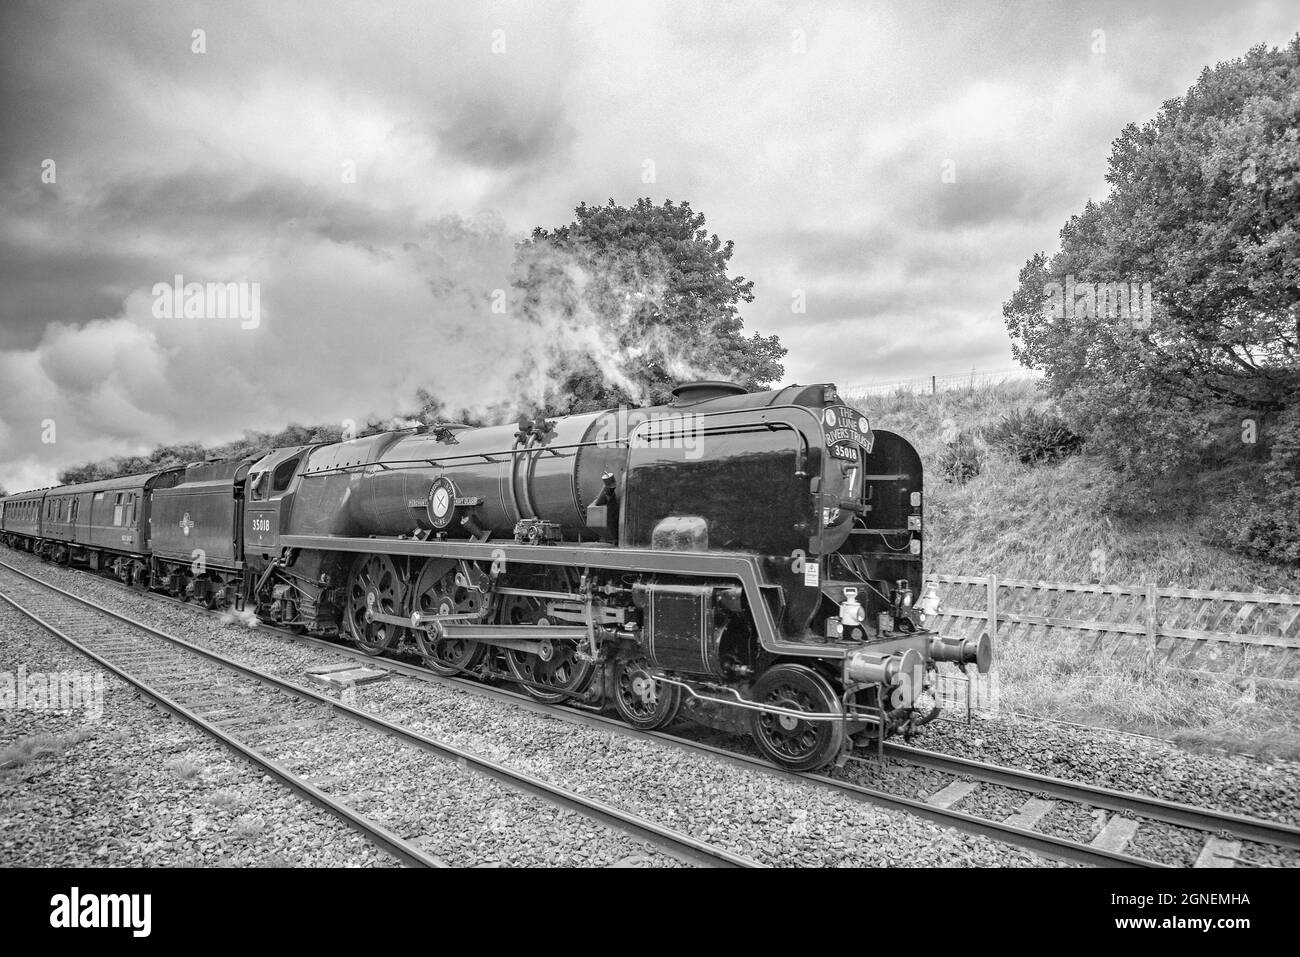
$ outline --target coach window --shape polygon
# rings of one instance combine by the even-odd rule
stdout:
[[[135,526],[137,515],[137,494],[133,492],[128,495],[125,524],[129,526]]]
[[[69,521],[75,523],[77,520],[79,509],[79,499],[75,498],[71,500],[71,504],[69,516]]]
[[[122,526],[124,518],[124,494],[119,492],[115,496],[113,526]]]

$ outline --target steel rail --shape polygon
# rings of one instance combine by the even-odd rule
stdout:
[[[199,655],[227,669],[305,700],[325,705],[363,725],[382,732],[417,748],[466,765],[503,784],[602,823],[631,837],[657,846],[682,860],[707,866],[760,867],[764,865],[589,797],[581,795],[477,754],[408,729],[303,686],[249,667],[215,652],[171,635],[37,578],[0,560],[0,567],[54,593],[168,643]],[[101,657],[91,654],[96,659],[121,675]],[[43,622],[42,626],[57,631]]]

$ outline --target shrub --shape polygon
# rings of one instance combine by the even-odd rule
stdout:
[[[1015,457],[1022,463],[1055,462],[1077,453],[1083,444],[1083,438],[1071,430],[1061,417],[1051,412],[1026,411],[1018,409],[1003,417],[986,431],[984,438],[989,445]]]
[[[1283,412],[1265,434],[1270,447],[1270,458],[1260,471],[1261,481],[1239,485],[1236,494],[1226,501],[1210,525],[1211,540],[1254,556],[1278,562],[1300,564],[1300,403],[1296,403]]]
[[[983,453],[972,433],[963,430],[951,441],[946,443],[939,459],[939,470],[951,480],[960,485],[979,475],[983,464]]]

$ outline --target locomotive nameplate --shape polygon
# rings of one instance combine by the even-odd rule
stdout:
[[[823,427],[825,437],[830,453],[836,457],[857,462],[860,450],[869,454],[874,444],[874,434],[871,432],[868,419],[863,415],[850,407],[841,405],[827,408],[823,413]]]

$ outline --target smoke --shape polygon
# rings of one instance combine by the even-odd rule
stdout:
[[[345,239],[330,218],[286,223],[240,258],[177,256],[138,278],[116,316],[53,324],[33,348],[0,350],[0,484],[14,490],[49,485],[65,467],[189,441],[218,446],[248,430],[274,431],[292,423],[341,429],[373,421],[406,424],[414,400],[423,389],[450,411],[487,423],[511,422],[523,411],[569,406],[574,377],[641,404],[653,401],[651,382],[709,376],[711,371],[693,360],[709,330],[683,335],[661,322],[675,304],[669,270],[653,256],[598,259],[541,243],[524,243],[494,214],[468,218],[451,216]],[[243,328],[237,317],[159,317],[154,308],[154,283],[171,283],[176,273],[189,282],[257,282],[262,313],[256,328]]]
[[[261,621],[255,613],[248,609],[241,611],[232,606],[223,611],[219,620],[223,626],[240,626],[250,629],[256,629],[260,627]]]
[[[577,398],[568,388],[574,377],[596,376],[604,390],[617,391],[639,406],[654,403],[653,385],[658,381],[717,377],[719,372],[696,357],[709,352],[710,327],[699,322],[688,337],[679,324],[665,321],[676,305],[668,262],[657,251],[619,252],[599,257],[542,242],[520,245],[514,271],[516,294],[510,307],[522,348],[515,358],[522,364],[514,379],[519,389],[518,400],[529,408],[564,407]]]

